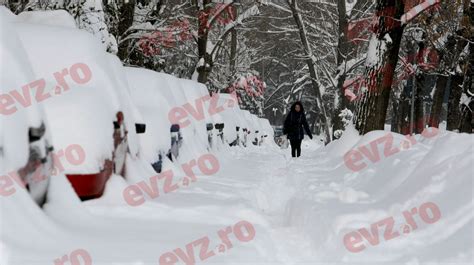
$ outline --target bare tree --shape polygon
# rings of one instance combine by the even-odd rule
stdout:
[[[357,107],[355,124],[360,133],[363,134],[375,130],[383,130],[384,128],[395,68],[397,64],[401,40],[403,33],[404,26],[400,23],[404,10],[404,5],[403,1],[393,0],[377,0],[376,9],[378,20],[375,32],[370,41],[369,50],[366,65],[367,65],[365,73],[366,79],[366,85],[362,91],[362,95]]]
[[[331,136],[329,128],[330,128],[328,116],[325,108],[323,104],[322,93],[321,93],[319,85],[316,80],[317,78],[312,49],[310,45],[308,40],[307,33],[304,22],[300,14],[296,0],[287,0],[290,7],[296,24],[298,28],[302,46],[306,57],[306,61],[308,68],[314,93],[316,95],[317,105],[321,113],[322,122],[324,127],[324,134],[325,138],[324,141],[327,145],[331,140]]]

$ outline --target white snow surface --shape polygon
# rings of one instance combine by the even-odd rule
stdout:
[[[336,141],[325,147],[316,139],[303,141],[303,156],[297,159],[289,158],[289,150],[279,148],[273,142],[273,132],[269,122],[235,106],[215,115],[206,114],[203,120],[194,120],[182,130],[184,141],[178,161],[163,160],[163,168],[173,173],[171,184],[177,185],[177,190],[167,193],[167,180],[158,178],[150,165],[157,153],[169,150],[169,112],[172,108],[190,104],[207,93],[203,86],[165,74],[136,68],[124,68],[115,56],[105,54],[100,43],[86,32],[69,28],[18,22],[17,17],[0,8],[0,57],[2,64],[0,79],[0,92],[5,93],[43,77],[52,93],[55,84],[54,73],[79,62],[87,64],[92,73],[92,79],[84,85],[70,83],[70,90],[10,116],[0,116],[0,135],[4,152],[1,156],[0,173],[23,166],[28,158],[27,126],[38,126],[43,120],[42,106],[45,110],[55,149],[63,149],[70,144],[80,144],[87,154],[85,163],[65,171],[87,172],[96,171],[104,157],[110,155],[113,145],[111,140],[112,124],[116,110],[124,111],[126,124],[129,129],[129,147],[125,177],[114,175],[108,181],[104,195],[98,199],[80,202],[63,172],[51,178],[46,204],[40,209],[26,191],[14,183],[16,192],[9,196],[0,196],[0,265],[34,265],[61,264],[61,257],[72,258],[62,264],[83,265],[134,265],[167,264],[159,259],[167,254],[181,257],[176,264],[352,264],[473,264],[473,216],[474,136],[442,131],[429,137],[417,135],[414,143],[402,135],[390,134],[394,145],[403,151],[385,157],[387,150],[379,141],[388,135],[386,131],[372,132],[362,137],[351,127]],[[230,128],[237,126],[250,129],[248,148],[223,146],[209,148],[205,127],[207,122],[223,122]],[[196,181],[190,182],[182,165],[192,160],[198,160],[207,155],[217,157],[216,171],[210,174],[195,167]],[[347,167],[344,158],[351,149],[365,154],[363,161],[368,167],[355,172]],[[143,188],[144,204],[131,207],[124,198],[124,191],[131,185]],[[246,242],[235,233],[235,224],[244,221],[249,222],[255,230],[255,236]],[[216,254],[201,262],[201,244],[195,240],[208,236],[210,241],[209,250]],[[217,232],[230,226],[233,232],[228,237],[233,246],[225,248]],[[146,122],[148,134],[136,136],[132,128],[135,122]],[[418,227],[407,230],[406,212],[413,209],[419,213],[412,216]],[[425,222],[436,215],[421,211],[428,203],[440,211],[435,222]],[[90,256],[90,262],[74,260],[72,254],[79,249]],[[265,134],[269,135],[262,146],[253,146],[250,141]],[[393,231],[387,231],[386,219],[393,220]],[[361,252],[352,252],[350,246],[365,247]],[[369,158],[377,154],[381,157],[372,163]],[[160,196],[150,198],[156,187]],[[348,238],[350,234],[359,236],[359,241]],[[227,141],[237,135],[230,132]]]
[[[14,90],[20,91],[23,86],[35,80],[35,75],[32,69],[22,43],[16,33],[16,28],[14,24],[9,22],[13,21],[14,15],[4,7],[0,7],[0,85],[0,95],[7,94]],[[27,109],[18,104],[14,104],[15,112],[5,115],[5,113],[0,114],[0,144],[5,160],[1,161],[3,169],[2,173],[24,166],[28,158],[28,140],[27,127],[37,127],[46,122],[43,118],[44,114],[42,108],[36,104],[32,104]],[[10,110],[14,107],[7,104],[4,108]],[[23,135],[17,132],[25,132]]]
[[[70,28],[77,29],[76,24],[73,17],[65,10],[48,10],[46,11],[42,10],[40,11],[27,11],[20,13],[17,17],[17,21],[30,23],[37,24],[54,26]]]
[[[298,159],[289,158],[288,150],[282,150],[273,146],[264,146],[260,148],[236,148],[214,153],[219,158],[220,170],[212,176],[197,175],[198,180],[186,187],[181,185],[182,173],[177,170],[175,177],[181,188],[172,193],[164,194],[137,207],[129,206],[123,201],[122,192],[127,185],[146,179],[155,174],[146,162],[129,157],[127,168],[128,180],[114,175],[108,182],[103,198],[80,203],[64,176],[53,177],[49,191],[48,202],[42,211],[31,201],[26,192],[20,189],[14,195],[1,199],[1,250],[2,264],[8,265],[53,264],[53,260],[78,249],[85,249],[90,255],[94,265],[125,264],[157,264],[161,255],[178,248],[185,249],[185,245],[207,235],[210,239],[210,249],[218,253],[202,263],[217,264],[452,264],[472,264],[473,216],[473,169],[474,136],[444,132],[431,138],[416,136],[418,142],[409,149],[372,164],[367,169],[355,173],[346,168],[341,153],[372,141],[388,132],[374,132],[363,137],[349,135],[324,148],[316,141],[303,141],[303,156]],[[401,231],[404,223],[402,212],[428,202],[436,203],[442,216],[436,223],[426,224],[415,214],[418,229],[387,241],[383,237],[384,228],[379,227],[379,244],[371,245],[364,238],[365,250],[354,254],[345,248],[343,238],[345,234],[361,228],[370,229],[370,225],[388,217],[395,217],[394,231]],[[216,249],[220,243],[216,232],[242,220],[250,222],[256,229],[255,238],[248,242],[240,242],[234,237],[230,237],[233,247],[220,254]],[[402,135],[393,134],[396,144],[404,139]],[[195,249],[196,264],[200,264],[198,249]],[[167,163],[165,169],[178,167]]]
[[[26,54],[36,77],[44,79],[46,83],[45,91],[49,93],[51,97],[41,102],[50,121],[53,143],[57,149],[62,150],[73,144],[79,144],[86,153],[84,162],[77,166],[66,164],[66,173],[86,173],[97,172],[102,166],[103,160],[111,158],[113,147],[113,122],[116,118],[116,113],[121,110],[124,114],[125,122],[128,129],[129,146],[132,154],[136,154],[138,150],[138,141],[136,137],[134,125],[136,116],[125,93],[127,92],[116,65],[117,61],[103,51],[100,43],[90,34],[81,30],[25,23],[12,23],[16,30],[25,48]],[[90,80],[83,84],[76,83],[69,75],[64,79],[70,89],[67,89],[58,82],[55,74],[66,69],[71,72],[72,67],[79,63],[86,66],[90,71]],[[70,52],[71,48],[75,52]]]

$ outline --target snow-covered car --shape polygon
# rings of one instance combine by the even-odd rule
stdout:
[[[274,126],[273,128],[274,134],[273,138],[275,142],[278,146],[282,146],[282,145],[284,142],[283,136],[284,138],[283,131],[283,126]]]
[[[259,118],[261,127],[262,129],[263,137],[262,141],[264,142],[262,143],[267,143],[274,144],[273,140],[274,138],[274,132],[273,128],[270,123],[268,119],[264,118]]]
[[[247,143],[246,139],[248,138],[248,133],[250,125],[248,120],[247,119],[246,112],[239,107],[237,99],[233,96],[231,96],[235,98],[236,102],[236,103],[233,107],[234,116],[235,118],[237,135],[239,139],[236,145],[243,146],[245,147]]]
[[[246,123],[246,127],[244,130],[245,133],[244,138],[245,144],[246,146],[252,144],[252,143],[255,139],[256,131],[258,131],[257,127],[252,114],[247,110],[242,110],[244,118]]]
[[[180,126],[180,134],[182,138],[180,141],[179,156],[177,160],[182,161],[189,161],[203,154],[208,152],[208,138],[205,119],[201,119],[201,115],[198,113],[193,113],[192,109],[199,107],[199,100],[193,97],[187,96],[184,91],[186,89],[195,89],[195,82],[190,83],[186,80],[180,79],[170,75],[162,73],[155,73],[157,77],[160,81],[160,85],[155,88],[170,105],[170,110],[163,114],[168,118],[172,124],[178,123]]]
[[[164,158],[172,153],[176,157],[179,153],[179,128],[173,126],[166,115],[171,109],[169,102],[165,99],[157,88],[163,85],[163,81],[156,72],[149,70],[139,68],[125,67],[125,72],[131,91],[131,97],[134,103],[143,117],[147,126],[146,132],[140,136],[141,158],[151,164],[157,173],[161,172]]]
[[[139,110],[131,98],[131,89],[129,85],[124,66],[118,57],[114,55],[106,53],[110,67],[112,71],[110,80],[114,83],[112,85],[116,88],[116,92],[120,101],[120,106],[123,111],[129,118],[124,121],[124,130],[126,130],[126,137],[119,134],[114,134],[114,139],[118,144],[114,156],[115,169],[120,169],[120,174],[125,176],[125,162],[127,153],[133,157],[137,157],[139,152],[141,151],[137,135],[142,134],[146,132],[146,124]],[[128,129],[134,131],[135,133],[128,133]],[[116,123],[115,126],[117,128]]]
[[[223,132],[224,142],[231,146],[239,145],[240,137],[239,133],[241,124],[240,121],[239,116],[236,111],[240,110],[236,98],[232,94],[224,93],[217,94],[218,100],[218,105],[223,107],[223,111],[219,113],[224,121],[224,125]]]
[[[52,173],[54,164],[48,124],[41,106],[31,102],[31,97],[28,93],[31,83],[35,78],[23,46],[15,31],[15,26],[12,22],[16,19],[14,15],[2,10],[0,14],[0,53],[1,63],[9,67],[0,67],[0,186],[0,196],[10,196],[15,192],[17,187],[22,187],[27,189],[33,200],[41,206],[46,200],[50,174]]]
[[[263,132],[269,136],[267,137],[273,137],[274,133],[273,128],[271,125],[269,120],[265,118],[260,118],[260,122],[262,129]]]
[[[132,95],[133,100],[138,107],[150,129],[141,141],[144,152],[145,159],[150,163],[158,165],[165,154],[173,161],[180,159],[192,159],[197,156],[206,152],[209,146],[209,135],[207,132],[208,124],[213,125],[211,130],[214,130],[213,118],[206,113],[207,109],[200,99],[207,94],[198,83],[189,80],[179,79],[167,74],[155,72],[150,70],[128,67],[126,67],[126,73],[129,83],[133,90]],[[178,121],[174,121],[174,115],[177,113],[185,117],[178,120],[183,122],[182,126]],[[197,108],[198,113],[192,112]],[[159,168],[154,166],[156,171]]]
[[[264,134],[262,132],[262,128],[260,124],[260,121],[257,115],[251,114],[250,117],[253,125],[253,129],[251,135],[251,140],[253,145],[260,145],[262,140],[263,139],[261,139]]]
[[[213,138],[212,137],[211,147],[221,148],[226,142],[225,137],[226,137],[224,129],[226,128],[226,124],[228,125],[222,115],[222,113],[217,113],[212,115],[212,121],[214,125]]]
[[[248,135],[249,127],[249,123],[247,119],[244,111],[240,109],[240,108],[237,103],[237,105],[234,109],[235,114],[237,123],[239,128],[238,128],[237,132],[239,136],[239,145],[244,146],[246,146],[246,139]]]
[[[206,86],[200,83],[194,81],[188,80],[183,80],[184,87],[188,90],[196,90],[198,94],[198,97],[202,99],[203,103],[203,108],[204,120],[208,137],[208,149],[214,148],[221,149],[225,141],[225,133],[224,129],[226,125],[226,121],[223,116],[222,113],[226,108],[220,104],[219,99],[219,94],[214,94],[211,96]]]
[[[191,115],[191,121],[195,126],[200,139],[204,134],[207,138],[208,147],[211,147],[215,141],[218,132],[215,125],[220,123],[220,115],[217,113],[212,113],[210,108],[212,99],[205,85],[199,83],[191,80],[183,79],[177,79],[182,89],[182,91],[187,101],[186,105],[189,107],[185,110]],[[193,109],[197,115],[193,115]]]
[[[257,140],[257,144],[255,145],[261,146],[264,142],[265,138],[269,137],[268,136],[265,129],[263,125],[263,119],[255,115],[255,120],[257,124],[258,128],[258,135],[256,136]]]
[[[84,160],[79,164],[64,164],[64,172],[81,200],[100,197],[105,189],[105,183],[113,173],[123,175],[125,170],[125,157],[127,153],[135,157],[138,152],[137,127],[135,117],[126,89],[121,84],[118,62],[106,54],[100,42],[87,32],[71,28],[31,24],[16,22],[16,30],[24,46],[34,72],[36,76],[41,78],[44,91],[44,97],[41,103],[44,107],[51,128],[52,142],[56,149],[63,150],[74,144],[80,147],[84,154]]]

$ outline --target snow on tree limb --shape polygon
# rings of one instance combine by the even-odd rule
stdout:
[[[291,10],[287,8],[272,2],[267,2],[269,3],[265,4],[276,8],[280,10],[291,14],[292,12]]]
[[[210,19],[208,19],[206,27],[208,29],[210,29],[212,25],[214,25],[216,20],[220,17],[223,12],[229,8],[231,8],[234,3],[234,1],[229,1],[231,2],[224,3],[217,5],[217,9],[213,11],[215,11],[213,15]]]
[[[223,33],[218,39],[217,43],[216,43],[211,52],[211,56],[213,56],[218,53],[217,52],[217,51],[221,46],[226,37],[231,31],[234,28],[244,20],[252,16],[259,14],[260,11],[256,5],[254,5],[246,10],[241,14],[232,22],[226,25],[225,29]]]
[[[428,9],[438,4],[440,4],[440,0],[427,0],[422,3],[414,7],[409,11],[406,13],[401,17],[401,21],[402,25],[404,25],[408,23],[416,17]]]

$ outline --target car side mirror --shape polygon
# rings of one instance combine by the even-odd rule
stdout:
[[[221,130],[224,128],[224,123],[216,123],[215,126],[216,129]]]
[[[138,134],[142,134],[146,132],[146,124],[136,123],[135,122],[135,127],[137,135]]]
[[[40,127],[35,127],[37,128],[31,127],[29,129],[29,141],[30,143],[33,142],[40,140],[44,135],[45,133],[45,126],[43,122]]]

